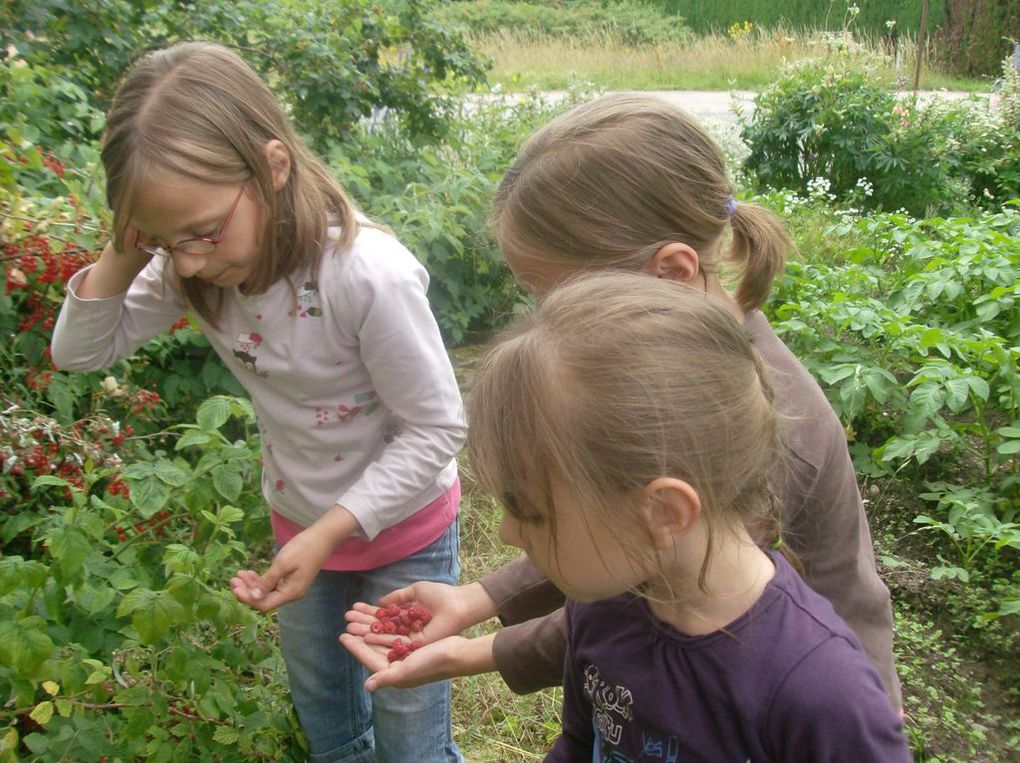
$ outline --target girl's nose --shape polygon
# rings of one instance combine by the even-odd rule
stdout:
[[[206,256],[191,254],[184,255],[176,253],[172,254],[174,261],[174,267],[179,276],[186,278],[193,276],[200,272],[208,261]]]

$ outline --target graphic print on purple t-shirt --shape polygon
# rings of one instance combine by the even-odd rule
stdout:
[[[830,604],[808,588],[783,558],[770,552],[777,573],[757,603],[724,629],[700,636],[684,635],[654,616],[645,600],[631,594],[593,603],[567,603],[569,642],[563,710],[563,733],[546,760],[564,763],[585,760],[612,762],[709,760],[739,763],[801,759],[910,761],[910,756],[899,719],[853,633],[834,612]]]

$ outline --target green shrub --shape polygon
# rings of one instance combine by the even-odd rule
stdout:
[[[317,146],[346,138],[355,122],[382,106],[399,112],[413,134],[434,137],[444,132],[444,104],[434,91],[449,84],[470,88],[485,81],[485,65],[459,36],[430,20],[431,5],[423,0],[402,0],[382,5],[368,0],[247,0],[194,3],[183,0],[90,0],[80,3],[46,0],[41,3],[16,2],[4,8],[0,36],[0,61],[21,60],[52,69],[54,76],[74,85],[102,108],[108,103],[120,75],[138,52],[184,39],[210,39],[235,47],[267,80],[290,109],[295,120]]]
[[[825,229],[826,245],[839,250],[842,240],[851,244],[837,257],[809,253],[791,263],[774,291],[770,310],[776,330],[819,379],[848,432],[859,469],[872,476],[893,474],[916,483],[931,505],[915,521],[923,527],[939,531],[947,549],[933,568],[936,575],[968,579],[974,571],[1002,559],[1007,568],[1020,548],[1019,506],[1020,490],[1020,312],[1020,215],[1015,203],[997,213],[961,218],[915,220],[899,213],[838,220]]]
[[[282,662],[269,623],[234,599],[227,584],[228,571],[248,565],[251,551],[267,547],[268,521],[258,486],[258,441],[250,403],[232,398],[211,398],[199,408],[196,423],[183,425],[183,436],[134,437],[103,413],[65,425],[0,396],[0,457],[4,511],[0,525],[0,691],[8,717],[2,749],[22,759],[43,760],[300,760],[303,741],[284,686]],[[232,427],[245,436],[226,436]]]
[[[486,334],[502,323],[523,298],[509,270],[502,262],[485,224],[494,190],[515,156],[520,143],[540,124],[550,118],[555,110],[536,96],[512,103],[501,100],[469,99],[444,140],[424,147],[408,140],[397,122],[384,117],[362,127],[355,142],[334,147],[330,161],[334,173],[347,186],[369,216],[391,227],[400,239],[424,264],[431,277],[429,299],[445,338],[456,345],[473,335]],[[574,94],[556,108],[565,108],[581,95]]]
[[[927,112],[901,100],[880,84],[872,64],[842,50],[824,59],[793,64],[774,84],[757,95],[753,115],[742,123],[742,135],[750,151],[743,167],[759,186],[790,190],[809,196],[813,183],[823,182],[836,200],[852,201],[865,208],[891,211],[902,209],[920,217],[931,211],[948,211],[961,197],[960,181],[954,180],[944,159],[950,135],[939,129],[943,123],[929,117]]]

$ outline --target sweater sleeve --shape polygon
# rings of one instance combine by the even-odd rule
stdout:
[[[563,607],[550,614],[504,628],[496,634],[493,644],[493,656],[496,668],[509,688],[517,694],[525,694],[562,684],[564,659],[567,646],[566,620]]]
[[[525,554],[485,576],[479,581],[495,604],[499,618],[504,625],[512,625],[549,613],[563,605],[565,597],[531,562]]]
[[[74,275],[68,284],[67,295],[54,328],[51,350],[54,364],[62,370],[89,371],[108,367],[118,360],[130,356],[145,342],[161,333],[187,312],[186,306],[167,279],[163,277],[162,261],[154,258],[137,277],[126,293],[103,299],[80,299],[75,292],[90,270],[91,265]]]
[[[370,258],[364,255],[353,258],[343,297],[341,316],[357,335],[361,357],[382,402],[401,422],[402,429],[364,470],[359,479],[335,500],[354,515],[368,539],[406,517],[393,514],[389,507],[400,506],[432,485],[440,472],[449,466],[466,439],[466,425],[458,384],[426,295],[428,280],[425,270],[405,248],[390,238],[387,249]]]
[[[497,670],[510,689],[520,695],[559,685],[563,682],[563,663],[566,646],[566,621],[562,607],[565,599],[561,591],[538,570],[523,554],[517,559],[486,575],[480,582],[495,604],[499,618],[505,627],[496,634],[493,644],[493,656]]]
[[[824,641],[807,654],[790,672],[780,685],[769,713],[767,724],[767,743],[772,752],[771,759],[781,761],[811,760],[820,763],[856,763],[860,761],[881,761],[885,763],[910,763],[911,757],[903,732],[901,721],[889,702],[877,677],[863,655],[842,638],[835,636]]]

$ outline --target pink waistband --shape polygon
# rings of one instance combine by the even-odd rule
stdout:
[[[459,479],[445,493],[403,521],[382,531],[371,542],[361,538],[351,538],[339,545],[323,565],[322,569],[337,571],[352,571],[372,569],[397,561],[423,548],[438,538],[456,518],[461,494]],[[276,543],[282,546],[305,528],[271,510],[271,521]]]

